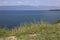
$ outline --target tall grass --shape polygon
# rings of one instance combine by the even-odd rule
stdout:
[[[8,37],[10,35],[10,31],[8,29],[4,28],[0,28],[0,37]]]
[[[21,40],[60,40],[60,26],[59,26],[56,24],[49,24],[45,22],[41,21],[42,22],[34,23],[26,23],[22,25],[21,25],[18,27],[13,28],[12,30],[0,29],[0,37],[3,36],[1,37],[5,36],[6,38],[7,34],[9,36],[15,36],[19,38]]]

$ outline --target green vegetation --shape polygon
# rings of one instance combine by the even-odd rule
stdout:
[[[34,23],[26,23],[22,25],[21,25],[18,27],[14,28],[11,30],[10,30],[3,28],[5,29],[0,29],[0,37],[15,36],[19,39],[22,40],[60,40],[60,26],[57,24],[49,24],[45,22],[41,21],[42,22]]]

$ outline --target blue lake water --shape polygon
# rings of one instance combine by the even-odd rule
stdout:
[[[53,11],[41,10],[28,10],[30,11],[26,10],[25,11],[23,10],[0,10],[0,26],[3,26],[1,27],[6,26],[11,27],[19,25],[22,23],[29,22],[34,22],[34,20],[37,22],[39,22],[41,19],[50,23],[56,22],[55,21],[60,19],[60,11]]]

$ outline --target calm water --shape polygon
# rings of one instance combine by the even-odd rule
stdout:
[[[26,11],[28,10],[24,11],[20,11],[16,10],[18,11],[14,10],[16,11],[6,10],[0,10],[0,26],[3,26],[1,27],[6,26],[10,27],[20,25],[21,23],[30,22],[34,22],[34,20],[38,22],[42,19],[45,21],[49,22],[50,23],[51,23],[59,19],[60,19],[60,12],[59,11],[53,12],[55,11],[48,11],[36,10]]]

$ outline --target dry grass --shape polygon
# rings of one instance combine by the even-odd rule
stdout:
[[[26,23],[27,24],[22,25],[11,30],[11,31],[7,31],[8,30],[0,29],[0,33],[2,33],[0,34],[1,35],[3,37],[4,34],[6,36],[6,34],[7,34],[8,36],[13,36],[13,35],[16,36],[18,39],[20,39],[20,40],[60,40],[60,26],[57,25],[57,24],[48,24],[48,23],[43,22],[42,20],[41,22],[38,23]],[[8,33],[4,33],[5,31],[8,32]],[[4,32],[1,32],[2,30],[4,30]],[[10,34],[9,33],[10,33]],[[2,34],[2,35],[1,35]]]

